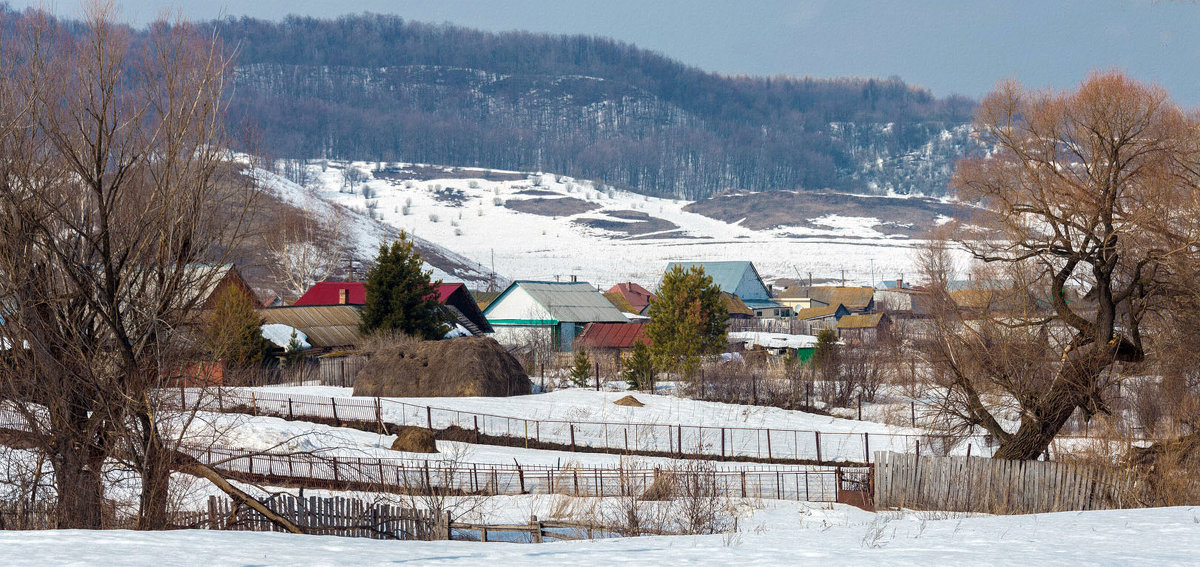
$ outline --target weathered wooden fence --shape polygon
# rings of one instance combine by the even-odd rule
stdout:
[[[310,455],[259,453],[220,448],[184,449],[201,461],[229,476],[249,481],[320,488],[405,493],[424,493],[435,490],[444,494],[512,495],[527,494],[557,494],[592,497],[641,495],[655,487],[661,492],[668,481],[681,481],[684,476],[703,477],[719,495],[735,498],[783,499],[817,502],[836,502],[839,495],[839,469],[816,470],[805,468],[733,467],[659,469],[642,467],[595,467],[512,465]]]
[[[286,494],[278,494],[265,502],[272,510],[303,529],[306,533],[377,539],[406,540],[423,540],[446,539],[448,532],[445,519],[429,511],[402,507],[387,503],[372,503],[341,497],[319,498],[315,497],[301,498]],[[231,499],[210,496],[207,511],[194,514],[195,523],[183,527],[202,527],[215,530],[251,531],[285,531],[251,508],[235,505]]]
[[[1014,514],[1119,508],[1134,505],[1126,499],[1132,481],[1124,472],[1053,461],[1020,461],[974,457],[943,457],[877,452],[875,456],[875,502],[877,509],[894,507],[945,511]]]

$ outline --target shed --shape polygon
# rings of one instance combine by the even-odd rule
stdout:
[[[890,324],[890,319],[884,312],[864,315],[848,315],[841,318],[838,322],[836,327],[839,338],[852,341],[863,342],[868,342],[876,340],[886,331]]]
[[[840,304],[832,306],[816,307],[798,310],[795,316],[796,320],[804,324],[809,334],[813,334],[817,331],[825,329],[835,329],[837,324],[840,319],[850,314],[846,307]]]
[[[779,293],[779,298],[784,300],[809,299],[823,303],[828,306],[841,304],[852,313],[868,313],[874,311],[874,299],[875,289],[871,287],[859,286],[796,286],[787,288]]]

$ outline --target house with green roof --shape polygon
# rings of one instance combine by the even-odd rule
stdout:
[[[514,282],[484,309],[484,315],[494,330],[494,337],[503,344],[513,346],[527,344],[532,341],[550,341],[560,352],[570,351],[576,338],[588,323],[628,323],[628,318],[588,282],[552,282],[523,280]]]
[[[667,272],[678,265],[686,269],[696,266],[703,268],[706,275],[712,277],[714,282],[721,290],[738,298],[759,318],[783,317],[790,316],[791,310],[773,300],[769,291],[752,263],[748,261],[710,261],[708,262],[672,262],[667,265]]]

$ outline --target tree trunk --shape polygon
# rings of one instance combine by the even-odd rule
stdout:
[[[170,475],[172,467],[172,452],[163,449],[161,438],[147,416],[138,416],[144,430],[143,441],[143,460],[141,469],[142,485],[139,506],[137,530],[154,530],[167,528],[169,523],[167,505],[170,483]]]
[[[97,457],[92,449],[85,445],[74,442],[63,443],[54,460],[55,484],[58,496],[56,525],[58,529],[103,529],[104,492],[100,469],[103,459]]]
[[[1035,460],[1045,453],[1049,446],[1072,415],[1097,388],[1097,381],[1102,371],[1112,363],[1117,348],[1110,342],[1108,348],[1091,346],[1086,353],[1074,357],[1063,365],[1049,391],[1036,407],[1024,416],[1019,430],[1000,446],[992,458],[1016,460]]]

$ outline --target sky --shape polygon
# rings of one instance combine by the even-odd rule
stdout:
[[[240,15],[276,20],[290,14],[326,17],[367,12],[394,14],[411,20],[453,24],[492,31],[516,30],[605,36],[647,48],[711,72],[758,75],[897,77],[931,89],[938,97],[956,93],[980,98],[1004,78],[1015,78],[1030,86],[1068,89],[1077,84],[1092,70],[1118,68],[1141,80],[1160,84],[1185,106],[1200,106],[1200,2],[1136,0],[993,1],[977,0],[758,0],[744,1],[678,0],[265,0],[114,0],[119,19],[139,26],[164,14],[198,20]],[[65,18],[81,15],[80,0],[8,1],[14,9],[37,5]]]

